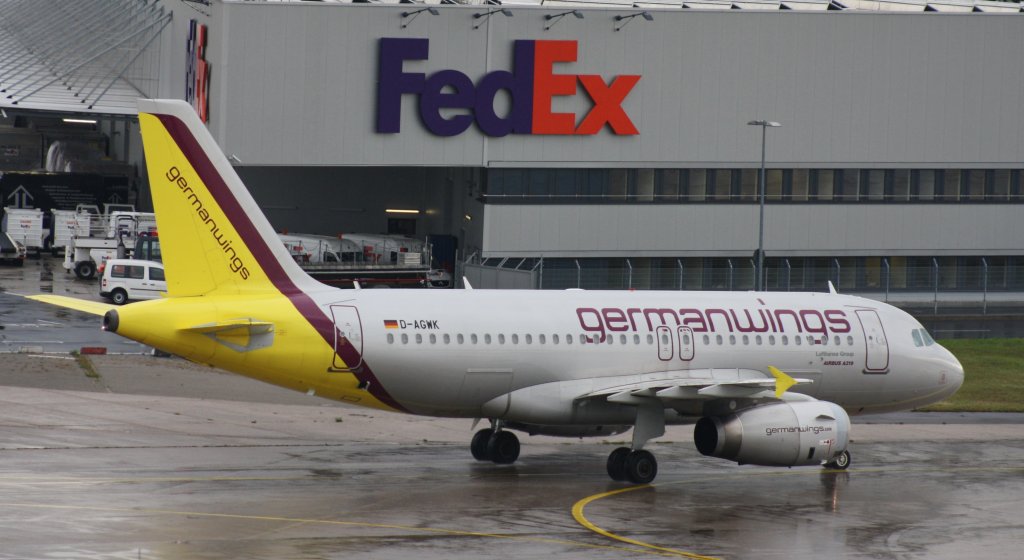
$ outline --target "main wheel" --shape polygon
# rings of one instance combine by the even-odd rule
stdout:
[[[625,447],[620,447],[610,452],[606,465],[608,474],[614,481],[623,481],[627,479],[625,468],[626,457],[630,454],[631,450]]]
[[[95,264],[91,261],[82,261],[77,263],[74,270],[77,277],[81,279],[92,279],[95,274],[96,269]]]
[[[851,463],[851,458],[850,454],[846,449],[838,455],[824,464],[825,467],[831,469],[844,470],[848,469]]]
[[[489,461],[490,457],[488,454],[488,444],[493,434],[493,429],[480,429],[473,437],[471,441],[471,451],[474,458],[479,461]]]
[[[497,464],[510,464],[516,461],[520,452],[520,444],[517,436],[513,433],[506,431],[500,431],[493,437],[489,439],[487,447],[487,452],[491,460]]]
[[[114,304],[119,305],[124,305],[128,300],[127,294],[124,290],[120,289],[115,289],[111,294],[111,299]]]
[[[626,477],[632,482],[638,484],[644,484],[652,482],[657,474],[657,463],[654,455],[647,451],[643,450],[632,451],[626,458],[625,463]]]

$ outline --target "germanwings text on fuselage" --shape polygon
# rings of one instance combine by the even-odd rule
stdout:
[[[671,308],[577,308],[576,312],[581,328],[586,331],[599,334],[602,342],[608,332],[639,332],[643,326],[649,332],[653,332],[659,326],[687,326],[694,332],[786,333],[791,332],[823,335],[849,333],[851,326],[844,311],[836,309],[819,310],[813,309],[754,309],[710,308],[706,309],[688,308],[675,309]]]

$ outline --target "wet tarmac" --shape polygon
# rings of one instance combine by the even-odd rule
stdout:
[[[107,347],[110,352],[135,353],[148,351],[143,345],[99,330],[100,320],[97,316],[53,306],[39,305],[16,296],[46,293],[75,297],[97,301],[106,301],[99,297],[99,279],[80,280],[63,269],[61,258],[57,257],[27,258],[22,267],[0,266],[0,352],[30,351],[35,352],[66,352],[97,344]]]
[[[72,559],[597,558],[848,558],[881,559],[1018,557],[1024,526],[1019,511],[1024,498],[1024,415],[904,414],[857,421],[852,430],[853,466],[846,472],[742,466],[698,455],[685,428],[674,428],[649,447],[659,458],[660,472],[654,485],[637,487],[609,481],[603,467],[608,452],[629,437],[588,441],[523,436],[522,458],[511,467],[474,462],[469,454],[470,422],[395,415],[324,401],[182,361],[143,355],[71,357],[65,351],[78,345],[114,345],[114,336],[97,331],[96,317],[74,313],[60,317],[47,306],[0,293],[0,317],[7,348],[48,346],[54,354],[0,353],[0,559]],[[94,288],[53,275],[53,289],[71,295]],[[0,268],[0,287],[15,286]]]

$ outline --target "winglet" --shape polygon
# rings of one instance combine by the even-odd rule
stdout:
[[[473,287],[465,276],[462,277],[464,288],[464,289],[469,290],[475,289]]]
[[[797,384],[797,381],[782,371],[772,366],[768,366],[769,373],[776,379],[776,383],[775,398],[781,398],[788,389]]]
[[[834,285],[830,279],[828,282],[829,293],[832,294],[836,294],[838,293]]]

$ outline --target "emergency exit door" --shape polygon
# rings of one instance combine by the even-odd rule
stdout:
[[[363,347],[361,322],[357,308],[353,306],[341,305],[332,305],[330,309],[334,322],[334,346],[333,369],[343,371],[352,371],[362,365],[362,355]]]

